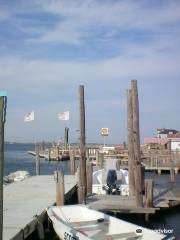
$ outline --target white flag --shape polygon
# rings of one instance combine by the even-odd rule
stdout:
[[[34,111],[27,113],[24,118],[24,122],[29,122],[34,121]]]
[[[61,120],[69,120],[69,111],[65,111],[67,112],[62,112],[58,114],[58,118]]]

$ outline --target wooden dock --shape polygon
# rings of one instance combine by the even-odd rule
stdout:
[[[149,214],[154,214],[160,208],[154,208],[156,207],[151,208],[143,207],[137,207],[135,202],[135,198],[133,197],[126,196],[112,195],[95,195],[88,198],[87,199],[87,203],[89,207],[96,210],[105,211],[117,212],[121,213],[134,214],[140,214],[138,213],[144,214],[148,213]]]
[[[172,207],[180,205],[180,191],[178,187],[168,187],[170,188],[165,187],[163,188],[154,188],[153,199],[153,207],[146,207],[145,204],[145,196],[143,200],[145,207],[138,207],[136,206],[135,197],[128,196],[112,195],[93,195],[88,197],[87,199],[87,203],[89,207],[96,210],[105,211],[116,212],[130,214],[155,214],[157,210],[158,211]]]
[[[46,213],[46,208],[54,204],[56,199],[56,184],[53,175],[46,175],[42,176],[33,176],[24,180],[24,181],[12,183],[4,186],[4,218],[3,239],[6,240],[12,239],[15,240],[20,240],[25,239],[33,232],[37,229],[38,221],[43,221],[45,217]],[[68,199],[76,190],[76,177],[68,174],[65,178],[65,198]]]

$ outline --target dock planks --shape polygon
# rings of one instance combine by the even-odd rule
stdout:
[[[146,213],[153,214],[160,208],[155,208],[137,207],[136,205],[135,198],[133,197],[124,196],[112,195],[93,195],[95,196],[88,197],[87,202],[88,206],[93,209],[96,210],[108,211],[126,213],[130,214],[133,213]]]
[[[45,214],[45,209],[55,203],[56,195],[56,191],[54,177],[53,175],[45,175],[43,176],[33,176],[24,180],[24,181],[12,183],[4,186],[4,225],[3,238],[4,240],[13,239],[23,239],[23,234],[26,238],[36,227],[37,221],[33,216]],[[65,191],[66,197],[74,191],[76,186],[76,181],[75,176],[67,175],[65,178]]]

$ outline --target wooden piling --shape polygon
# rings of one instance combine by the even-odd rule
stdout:
[[[134,154],[133,137],[133,116],[132,101],[132,97],[131,90],[127,90],[127,122],[128,140],[128,160],[129,178],[129,194],[130,196],[134,196],[135,194],[135,184],[134,171],[135,167]]]
[[[51,161],[51,148],[48,148],[48,161]]]
[[[56,149],[56,159],[59,160],[59,146],[57,144]]]
[[[135,193],[136,205],[139,207],[143,207],[143,199],[142,180],[143,182],[142,176],[141,165],[140,146],[140,139],[139,120],[139,102],[138,97],[137,80],[132,80],[131,82],[132,100],[133,118],[133,142],[134,150],[135,168],[134,174],[135,176]]]
[[[102,170],[104,167],[104,153],[99,153],[99,165]]]
[[[84,87],[85,86],[81,85],[79,87],[79,101],[80,119],[80,159],[79,164],[80,162],[79,177],[78,196],[79,203],[85,203],[86,201],[87,184],[86,173],[86,157],[85,138],[85,113],[84,94]]]
[[[86,148],[86,164],[89,163],[89,159],[90,161],[89,156],[89,148]]]
[[[3,178],[4,160],[4,97],[1,96],[0,99],[0,240],[4,239],[3,238]]]
[[[75,154],[74,150],[71,150],[70,153],[70,169],[71,175],[75,175]]]
[[[100,151],[96,150],[96,166],[99,166],[99,152]]]
[[[145,166],[141,166],[141,171],[142,179],[142,183],[141,181],[142,187],[141,186],[142,189],[142,193],[144,196],[145,192]]]
[[[87,194],[90,195],[92,194],[92,190],[93,178],[92,176],[93,172],[93,168],[92,163],[89,163],[88,161],[86,172],[87,170]]]
[[[174,167],[174,163],[172,158],[171,147],[171,140],[169,140],[168,145],[169,158],[170,166],[170,180],[172,183],[175,182],[175,178]]]
[[[64,134],[64,148],[67,149],[68,148],[69,140],[69,128],[67,127],[65,127]]]
[[[153,186],[154,184],[152,179],[148,179],[146,180],[145,181],[145,204],[147,208],[149,208],[153,207]]]
[[[36,175],[40,175],[40,160],[39,153],[40,147],[37,143],[36,148]]]
[[[45,149],[45,143],[46,142],[42,141],[42,146],[41,144],[42,148],[41,151],[42,149],[42,153]]]
[[[64,205],[64,172],[60,171],[56,171],[55,173],[56,185],[56,205],[59,206]]]

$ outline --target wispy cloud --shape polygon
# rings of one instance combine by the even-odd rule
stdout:
[[[179,42],[180,38],[180,17],[179,13],[180,7],[180,1],[157,1],[107,0],[103,1],[93,0],[34,0],[30,1],[18,0],[0,2],[0,26],[1,30],[0,39],[0,74],[1,88],[8,90],[8,115],[9,113],[7,135],[11,139],[16,138],[18,134],[18,127],[14,130],[14,122],[20,122],[21,118],[28,108],[37,110],[44,116],[48,115],[49,124],[37,122],[36,127],[43,135],[44,127],[48,128],[53,121],[54,131],[50,127],[45,135],[56,136],[59,123],[53,117],[59,109],[69,108],[73,113],[75,119],[71,126],[74,130],[78,128],[77,99],[77,88],[78,84],[84,84],[86,89],[86,102],[88,121],[87,121],[89,140],[98,139],[99,133],[91,131],[104,124],[109,126],[116,137],[110,136],[112,141],[119,141],[119,136],[116,129],[122,132],[122,141],[126,135],[125,129],[126,115],[125,93],[131,79],[136,77],[139,81],[140,95],[144,134],[150,133],[161,122],[167,121],[178,126],[178,122],[172,121],[170,115],[162,106],[166,106],[173,111],[174,101],[179,102],[177,91],[179,85],[178,78],[180,72],[179,68],[180,54]],[[154,122],[149,123],[149,119],[152,117],[153,111],[156,116]],[[31,130],[25,137],[30,138]],[[23,133],[18,139],[24,138]],[[165,85],[167,90],[161,90]]]

